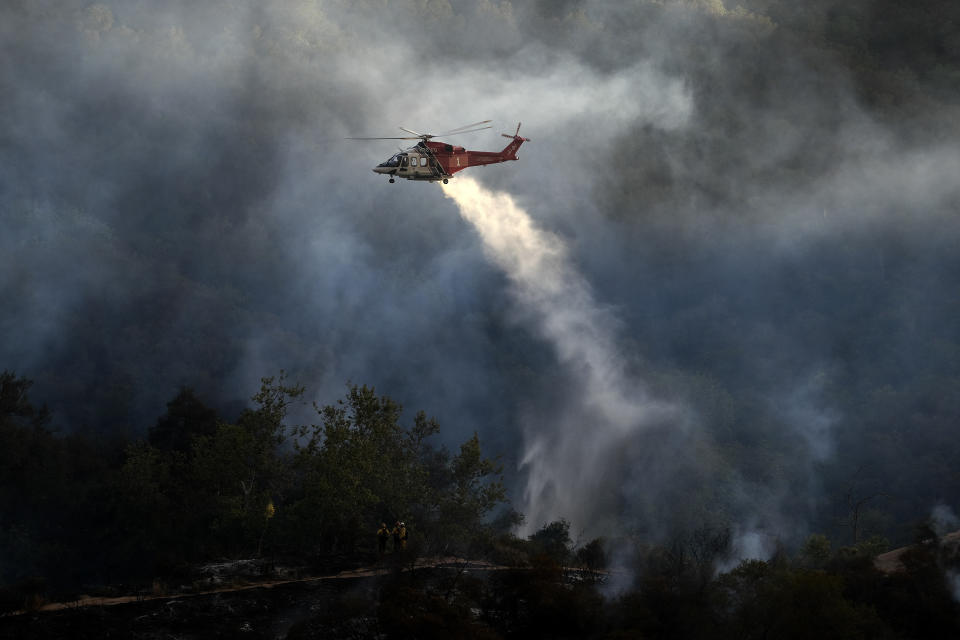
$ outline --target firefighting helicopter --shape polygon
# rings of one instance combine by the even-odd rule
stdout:
[[[398,128],[412,135],[401,137],[352,137],[346,139],[357,140],[420,140],[416,145],[400,151],[373,169],[375,173],[389,175],[389,183],[394,183],[396,178],[432,182],[441,181],[445,184],[456,173],[468,167],[498,163],[518,159],[516,153],[520,146],[530,139],[519,136],[520,122],[514,134],[500,134],[512,141],[501,151],[475,151],[433,140],[437,137],[463,134],[492,128],[489,124],[490,119],[456,128],[441,134],[424,134],[402,127]]]

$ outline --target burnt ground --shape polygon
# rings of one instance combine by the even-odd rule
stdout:
[[[118,638],[180,640],[218,638],[267,639],[289,638],[366,638],[379,636],[377,607],[384,585],[405,576],[418,581],[454,579],[466,570],[476,577],[507,568],[486,563],[446,557],[442,558],[418,558],[413,563],[392,559],[376,566],[359,568],[321,576],[299,577],[299,571],[281,568],[262,561],[240,561],[209,565],[199,568],[193,586],[173,595],[142,594],[111,597],[82,596],[73,601],[48,603],[31,610],[14,612],[0,617],[0,639]]]
[[[109,605],[78,606],[54,611],[41,611],[0,618],[0,638],[21,639],[100,639],[109,638],[158,639],[199,639],[222,638],[267,639],[305,637],[369,637],[376,634],[375,619],[363,615],[367,604],[376,601],[379,579],[375,577],[309,580],[206,594],[176,596]]]

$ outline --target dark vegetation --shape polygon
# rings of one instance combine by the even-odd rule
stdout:
[[[374,533],[380,522],[407,521],[411,530],[409,548],[421,554],[464,554],[484,538],[486,515],[506,498],[496,463],[482,455],[479,439],[473,435],[453,454],[430,443],[439,426],[420,412],[409,427],[400,426],[400,406],[366,387],[350,386],[346,397],[334,405],[318,407],[319,424],[289,428],[284,423],[287,408],[304,390],[284,383],[284,378],[265,378],[252,407],[231,423],[221,419],[188,389],[181,389],[143,441],[92,441],[79,434],[60,438],[46,426],[46,411],[36,410],[26,397],[30,382],[5,371],[2,375],[0,419],[2,486],[2,544],[7,551],[1,573],[5,582],[42,575],[51,589],[71,589],[90,582],[108,584],[174,574],[184,566],[217,559],[293,554],[352,564],[376,561]]]
[[[270,638],[281,625],[287,637],[486,638],[656,637],[661,638],[948,638],[960,632],[960,609],[949,588],[960,566],[956,554],[942,553],[931,528],[918,531],[920,543],[902,557],[903,571],[883,575],[872,560],[886,546],[875,539],[834,551],[825,535],[813,536],[792,556],[782,549],[766,561],[750,560],[722,571],[732,554],[730,529],[704,527],[655,547],[633,538],[574,543],[567,521],[549,522],[525,540],[510,531],[522,516],[508,509],[494,519],[487,517],[506,501],[497,464],[484,456],[474,435],[454,455],[430,443],[440,426],[421,412],[404,428],[399,405],[366,387],[350,386],[344,399],[318,409],[319,425],[290,428],[284,424],[287,409],[304,391],[280,378],[265,378],[252,407],[232,422],[223,421],[189,389],[181,389],[143,441],[90,441],[82,435],[59,436],[49,429],[46,412],[29,402],[29,381],[6,371],[0,376],[1,538],[5,550],[0,597],[4,611],[28,610],[0,622],[0,632],[37,637],[173,632],[225,638],[239,631]],[[103,594],[164,593],[167,585],[187,582],[195,567],[205,562],[263,556],[318,572],[378,563],[390,571],[343,586],[290,585],[274,590],[197,597],[184,604],[136,603],[103,609],[32,613],[49,599],[68,601],[90,591]],[[411,532],[408,550],[378,558],[374,532],[381,520],[405,519]],[[431,555],[490,560],[506,569],[472,569],[456,559],[448,569],[410,569],[414,557]]]

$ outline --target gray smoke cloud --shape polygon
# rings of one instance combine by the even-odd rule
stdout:
[[[733,525],[744,554],[833,526],[850,478],[891,496],[891,518],[921,517],[957,485],[901,480],[910,468],[941,468],[956,449],[940,428],[955,415],[957,319],[959,162],[956,102],[943,90],[949,63],[920,75],[887,51],[883,68],[866,74],[831,41],[846,22],[827,18],[838,9],[872,30],[883,25],[878,2],[813,3],[802,22],[781,3],[665,2],[204,2],[40,2],[6,2],[0,12],[0,366],[30,377],[64,429],[144,431],[185,383],[230,417],[264,377],[284,368],[323,403],[340,396],[345,380],[370,384],[407,406],[437,415],[451,446],[476,429],[490,452],[505,454],[513,494],[535,529],[550,517],[567,517],[591,533],[617,528],[657,538],[704,521]],[[524,308],[519,290],[438,188],[412,183],[388,185],[369,170],[396,150],[392,142],[347,142],[345,136],[402,135],[397,125],[431,133],[489,117],[498,128],[454,140],[472,149],[497,149],[519,120],[528,138],[519,162],[468,171],[483,188],[506,193],[559,252],[551,310],[576,309],[579,316]],[[918,445],[892,457],[886,444],[901,437],[883,418],[892,411],[909,416]],[[636,418],[648,400],[676,409],[677,420]],[[574,462],[594,479],[572,492]],[[569,335],[593,335],[594,352],[568,341]]]

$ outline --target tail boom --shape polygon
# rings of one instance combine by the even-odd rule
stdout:
[[[501,134],[511,140],[507,146],[499,152],[467,151],[468,166],[473,166],[497,163],[514,160],[518,159],[517,152],[522,144],[530,140],[519,135],[520,123],[514,135]]]

